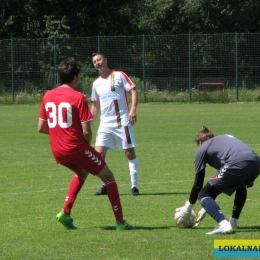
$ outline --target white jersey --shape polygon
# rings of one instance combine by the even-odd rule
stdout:
[[[127,92],[131,89],[135,87],[134,83],[130,79],[124,72],[120,71],[111,71],[111,74],[106,78],[99,77],[98,79],[93,82],[91,100],[94,101],[100,100],[100,104],[101,113],[100,120],[100,126],[112,128],[117,127],[127,126],[129,123],[129,118],[128,97]]]

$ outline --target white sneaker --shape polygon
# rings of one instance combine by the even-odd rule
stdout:
[[[237,229],[238,225],[238,219],[230,217],[232,218],[229,219],[229,223],[231,224],[233,230]]]
[[[213,230],[213,231],[205,233],[208,235],[217,234],[232,234],[233,232],[233,230],[231,225],[227,220],[226,222],[221,225],[220,225]]]

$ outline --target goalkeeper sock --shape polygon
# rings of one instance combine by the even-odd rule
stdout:
[[[116,181],[107,181],[105,184],[107,192],[108,197],[112,207],[116,220],[117,221],[121,222],[119,223],[124,223],[123,217],[122,208],[119,195],[118,189]]]
[[[75,175],[72,179],[70,183],[69,187],[65,201],[63,209],[65,214],[70,215],[71,209],[72,208],[77,196],[83,185],[85,181],[85,179],[80,177],[77,175]]]
[[[247,190],[246,186],[242,187],[239,187],[236,191],[234,201],[233,209],[232,214],[232,218],[239,219],[239,217],[244,206],[247,196]]]
[[[224,220],[225,220],[225,218],[217,203],[210,197],[203,197],[200,202],[202,207],[204,208],[211,217],[219,223]]]

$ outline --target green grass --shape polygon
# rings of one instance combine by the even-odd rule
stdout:
[[[107,161],[117,180],[125,217],[130,224],[137,226],[135,231],[116,232],[114,218],[111,207],[106,196],[97,197],[92,194],[100,188],[101,183],[98,178],[90,175],[81,191],[71,213],[78,230],[68,231],[54,218],[62,207],[70,179],[74,174],[65,168],[55,163],[49,145],[48,136],[37,133],[39,105],[26,105],[0,106],[1,133],[0,140],[1,147],[0,166],[0,203],[1,207],[0,238],[0,260],[43,259],[65,260],[102,259],[147,259],[151,260],[172,259],[213,259],[213,244],[215,239],[259,239],[260,221],[258,214],[260,205],[259,194],[260,183],[257,178],[254,187],[248,190],[248,199],[241,216],[237,232],[232,235],[224,235],[206,236],[205,233],[213,229],[216,224],[208,215],[197,229],[178,229],[173,220],[175,208],[182,206],[188,198],[194,177],[193,157],[197,148],[193,140],[195,133],[205,124],[216,134],[231,134],[246,142],[260,155],[260,122],[259,118],[260,110],[258,103],[215,104],[146,103],[138,105],[138,121],[134,128],[138,145],[136,151],[140,164],[140,196],[130,197],[130,181],[127,162],[122,151],[108,152]],[[233,196],[220,195],[217,200],[224,214],[229,218],[232,210]],[[207,166],[206,178],[213,174],[215,170]],[[98,122],[95,122],[92,132],[96,132]],[[200,208],[198,202],[194,208],[197,213]]]
[[[238,101],[241,102],[253,102],[260,101],[260,88],[250,89],[243,87],[238,91],[234,88],[228,88],[224,97],[222,90],[211,90],[209,89],[200,91],[200,103],[233,103]],[[156,102],[167,102],[165,103],[174,102],[181,102],[185,103],[190,102],[198,102],[198,94],[197,89],[192,89],[192,92],[190,94],[187,90],[175,91],[167,91],[169,90],[160,91],[155,88],[153,89],[148,89],[145,94],[140,87],[140,83],[135,82],[139,95],[138,99],[139,103]],[[4,105],[17,104],[21,105],[26,104],[37,104],[41,101],[44,91],[34,90],[30,92],[22,92],[14,93],[13,97],[11,93],[0,93],[0,105]],[[80,91],[84,93],[90,101],[91,91],[90,84],[86,84],[86,82],[91,82],[92,79],[86,78],[84,83]]]

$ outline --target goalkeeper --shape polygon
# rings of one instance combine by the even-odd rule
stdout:
[[[231,234],[237,226],[239,217],[245,203],[247,196],[247,188],[252,187],[255,179],[259,176],[260,170],[260,158],[253,150],[240,140],[230,135],[223,135],[215,136],[207,127],[203,126],[202,130],[196,133],[195,139],[198,149],[195,154],[194,162],[195,166],[195,180],[190,193],[189,201],[187,201],[183,207],[176,209],[176,211],[182,211],[182,217],[180,221],[188,221],[193,206],[197,200],[197,198],[203,208],[199,213],[198,225],[207,212],[219,225],[212,231],[205,234],[209,235],[214,234]],[[228,222],[215,200],[219,194],[224,193],[230,196],[236,191],[234,201],[233,214]],[[203,185],[205,174],[206,163],[218,170],[210,179],[207,184],[203,187]]]

